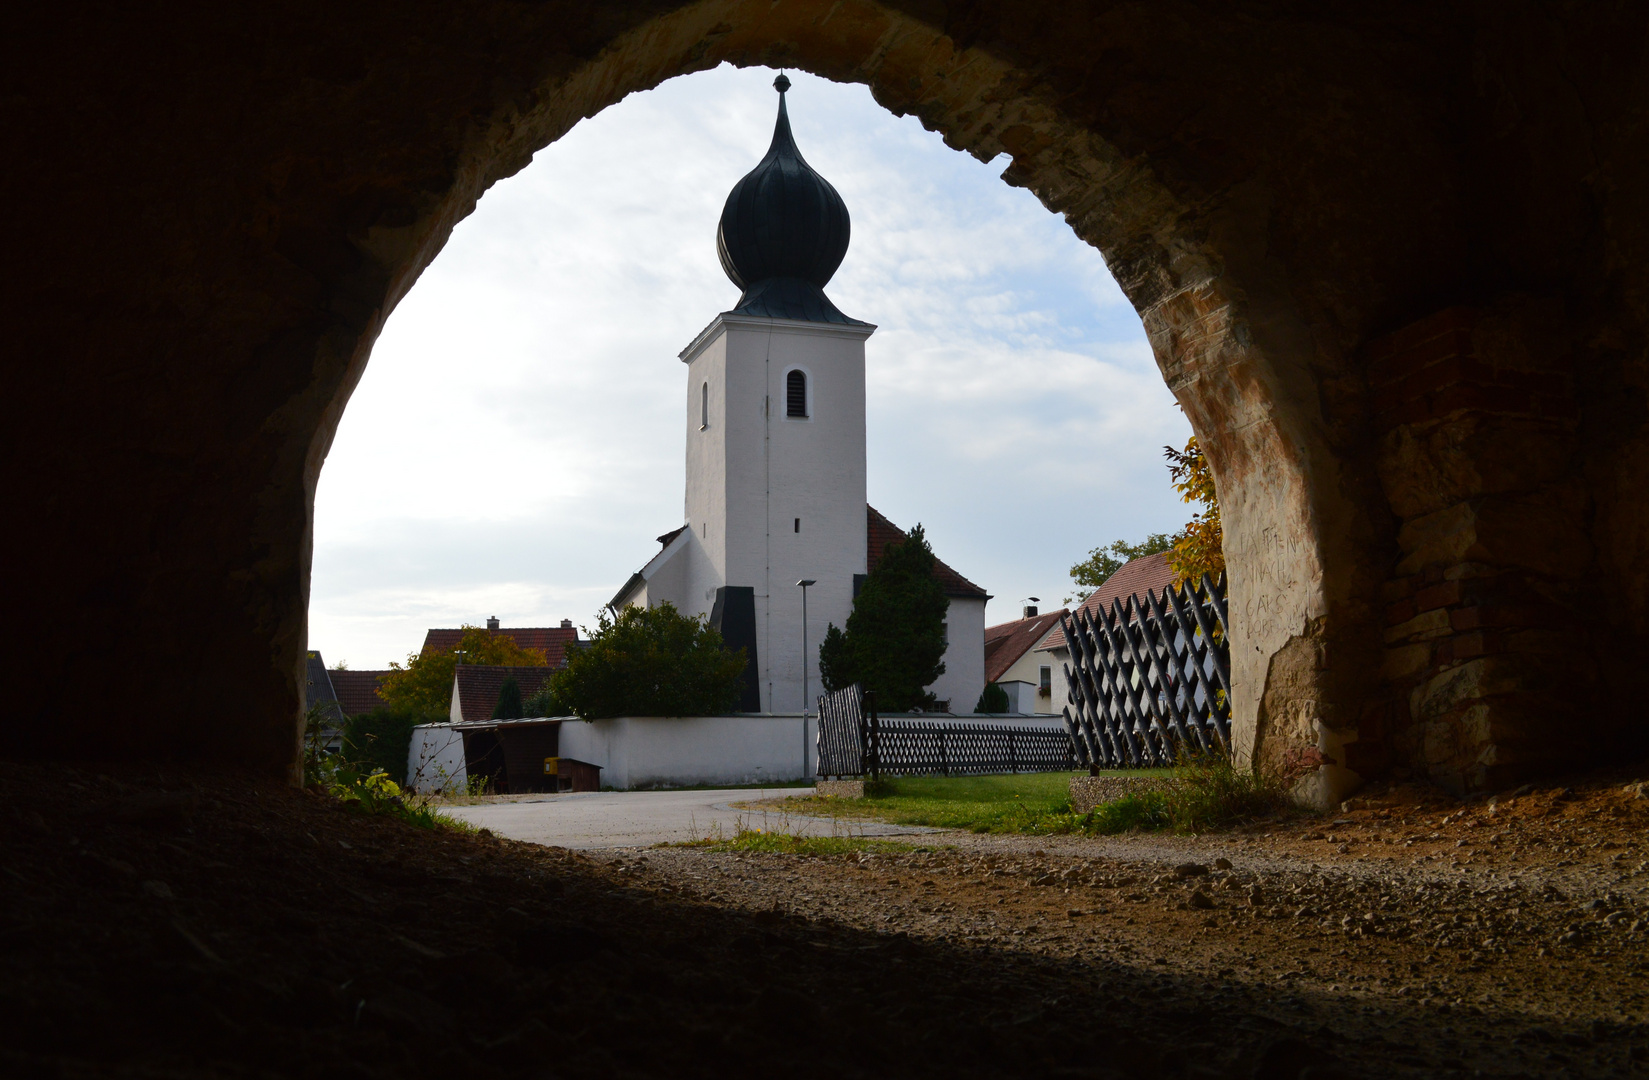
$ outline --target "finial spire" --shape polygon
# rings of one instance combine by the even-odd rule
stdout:
[[[855,323],[836,308],[822,291],[846,255],[850,236],[849,214],[838,192],[804,160],[794,141],[787,114],[785,93],[792,84],[782,72],[773,83],[780,96],[771,146],[758,165],[735,185],[726,201],[718,228],[717,245],[724,272],[743,292],[737,313],[820,322]]]

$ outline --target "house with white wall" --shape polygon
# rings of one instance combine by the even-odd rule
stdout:
[[[1002,687],[1009,699],[1009,712],[1031,714],[1058,714],[1053,693],[1053,657],[1036,649],[1057,625],[1064,609],[1040,613],[1035,606],[1026,605],[1020,619],[986,628],[984,633],[985,679]]]

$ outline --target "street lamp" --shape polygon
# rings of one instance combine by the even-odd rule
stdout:
[[[802,779],[805,780],[807,774],[808,748],[807,744],[809,689],[809,658],[807,642],[807,588],[817,583],[814,579],[801,579],[795,584],[802,589],[802,666],[803,688],[802,729]]]

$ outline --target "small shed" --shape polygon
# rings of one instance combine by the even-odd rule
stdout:
[[[486,777],[486,791],[495,794],[600,790],[600,766],[560,755],[560,726],[566,718],[524,718],[520,719],[475,720],[421,726],[415,730],[408,776],[416,790],[470,790],[476,777]]]

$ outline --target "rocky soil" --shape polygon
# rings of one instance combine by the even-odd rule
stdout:
[[[1337,815],[1221,837],[1003,838],[950,834],[925,839],[931,850],[821,858],[745,855],[679,847],[585,855],[353,816],[326,798],[218,775],[3,766],[0,781],[0,1074],[11,1076],[726,1076],[783,1071],[802,1076],[1631,1076],[1649,1066],[1643,992],[1649,881],[1641,839],[1649,805],[1635,779],[1619,776],[1466,805],[1407,788],[1378,794]]]

